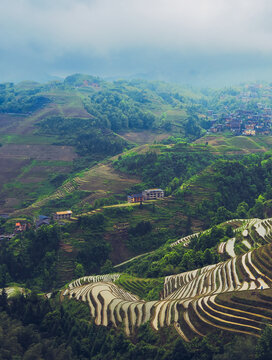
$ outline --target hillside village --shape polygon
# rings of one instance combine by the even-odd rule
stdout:
[[[245,86],[247,91],[242,91],[237,94],[233,101],[237,102],[235,109],[226,103],[219,111],[215,110],[208,110],[208,114],[207,118],[212,125],[208,131],[212,133],[217,133],[225,130],[229,130],[235,135],[253,136],[258,135],[270,135],[271,131],[272,109],[270,104],[272,96],[272,86],[263,86],[259,84]],[[227,96],[223,95],[220,98],[223,104]]]
[[[49,225],[52,221],[56,221],[60,224],[65,225],[65,223],[62,223],[62,220],[71,220],[74,211],[68,210],[64,210],[62,211],[58,211],[53,213],[51,217],[44,215],[40,215],[36,218],[35,223],[35,228],[37,229],[43,225]],[[128,203],[141,203],[144,201],[155,200],[164,198],[164,190],[155,188],[157,189],[149,189],[145,190],[138,194],[132,194],[127,196]],[[10,240],[15,236],[33,227],[29,221],[19,221],[15,223],[14,232],[10,234],[4,233],[2,235],[0,230],[0,241],[6,239]],[[5,219],[7,219],[10,217],[6,214]]]

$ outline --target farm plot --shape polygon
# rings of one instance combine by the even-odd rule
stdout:
[[[86,276],[79,278],[72,282],[68,285],[69,289],[74,289],[72,288],[76,287],[89,283],[94,283],[104,281],[106,282],[115,281],[120,278],[120,274],[116,273],[117,274],[110,274],[91,276]]]
[[[68,297],[87,302],[90,308],[91,316],[94,317],[96,324],[106,326],[110,324],[117,326],[124,323],[124,328],[127,335],[131,335],[138,326],[150,320],[152,327],[156,330],[164,326],[181,320],[183,306],[181,302],[165,300],[159,301],[144,301],[139,299],[138,296],[123,290],[111,282],[95,282],[65,290],[63,295]]]
[[[172,134],[170,133],[162,133],[164,134],[157,133],[153,131],[147,130],[143,130],[145,131],[137,132],[138,131],[121,132],[120,134],[125,140],[141,145],[154,143],[154,141],[161,142],[161,140],[168,138]]]
[[[22,123],[25,121],[26,117],[25,115],[18,115],[4,114],[0,114],[0,134],[14,134],[14,129],[16,129],[20,123]]]
[[[8,212],[13,211],[15,206],[19,206],[23,201],[32,202],[42,195],[46,195],[54,191],[55,187],[49,180],[54,176],[62,175],[59,178],[63,178],[64,174],[68,174],[71,169],[72,162],[66,161],[46,161],[27,159],[16,158],[12,159],[4,158],[0,159],[0,165],[3,170],[0,174],[0,183],[1,193],[0,197],[2,205],[2,209]],[[10,199],[15,199],[11,201]]]
[[[189,235],[178,240],[170,244],[171,247],[173,247],[179,244],[183,244],[183,246],[188,246],[188,243],[189,245],[191,239],[194,237],[198,237],[200,233],[195,233],[191,235]]]
[[[17,144],[4,144],[0,149],[0,159],[12,159],[16,158],[23,159],[51,160],[58,161],[71,161],[77,157],[77,156],[72,146],[68,146],[46,145],[48,144],[41,145],[33,144],[35,145]]]
[[[134,177],[122,174],[118,172],[109,164],[99,164],[88,171],[84,173],[84,177],[77,178],[77,181],[81,190],[93,191],[97,191],[99,190],[104,192],[119,193],[125,192],[126,188],[128,188],[133,185],[140,183],[140,180]]]

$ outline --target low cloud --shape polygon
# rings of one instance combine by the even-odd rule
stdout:
[[[69,54],[78,54],[78,61],[97,58],[105,60],[110,59],[113,55],[139,50],[143,57],[146,49],[155,51],[164,54],[174,52],[179,55],[197,54],[197,56],[229,55],[240,56],[247,54],[270,56],[272,52],[271,36],[272,32],[272,4],[270,0],[144,0],[32,0],[0,0],[0,55],[2,59],[2,66],[9,63],[9,57],[16,57],[23,62],[35,62],[52,68]]]

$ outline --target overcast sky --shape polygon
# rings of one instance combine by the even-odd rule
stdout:
[[[272,82],[272,0],[267,0],[0,0],[0,81],[16,81],[24,79],[46,80],[50,76],[63,76],[78,72],[115,78],[128,76],[154,78],[189,83],[221,82],[266,79]]]

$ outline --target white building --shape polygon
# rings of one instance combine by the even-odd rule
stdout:
[[[164,196],[164,191],[162,189],[154,188],[156,189],[151,189],[145,190],[142,192],[143,196],[143,200],[150,200],[154,199],[163,198]]]
[[[56,212],[53,217],[54,217],[54,220],[66,219],[70,219],[72,215],[72,211],[70,210],[66,210],[68,211],[64,211]]]

